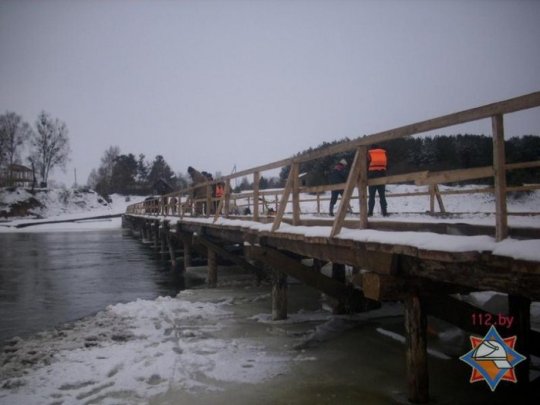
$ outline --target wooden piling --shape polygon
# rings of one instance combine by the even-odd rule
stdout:
[[[217,263],[217,256],[215,251],[210,248],[207,249],[208,267],[208,287],[213,288],[217,287],[217,276],[218,278],[217,271],[218,268]]]
[[[272,320],[282,320],[287,319],[287,308],[288,302],[287,289],[288,291],[287,275],[283,272],[274,269],[272,272]]]
[[[158,250],[160,246],[159,237],[159,221],[154,221],[152,222],[153,232],[153,241],[154,249],[157,250]]]
[[[526,357],[526,360],[518,364],[515,369],[517,380],[520,388],[529,385],[529,378],[531,342],[531,332],[530,311],[531,299],[517,295],[509,294],[508,299],[509,315],[513,321],[512,331],[517,337],[515,348],[517,352]]]
[[[341,283],[345,284],[346,279],[345,266],[344,264],[336,263],[332,263],[332,279],[333,279]],[[347,311],[346,306],[344,300],[338,299],[335,303],[333,307],[333,314],[345,314]]]
[[[167,236],[167,242],[169,254],[169,257],[171,262],[171,266],[174,270],[177,266],[176,256],[174,242],[174,237],[169,233]]]
[[[427,319],[418,293],[410,293],[405,300],[405,318],[406,340],[406,365],[408,385],[408,400],[414,403],[427,403],[429,400],[429,380],[427,362],[427,346],[426,333]]]
[[[186,269],[192,265],[192,244],[191,235],[188,236],[187,234],[182,234],[181,239],[182,239],[184,254],[184,269]]]
[[[158,222],[158,226],[160,242],[160,252],[162,256],[164,256],[168,253],[167,240],[167,236],[169,232],[169,226],[168,221],[163,221],[160,226]]]
[[[345,283],[346,278],[345,271],[345,266],[344,264],[336,263],[332,263],[332,279]]]
[[[168,221],[164,221],[163,227],[164,239],[169,256],[169,259],[171,263],[171,266],[173,269],[176,268],[176,260],[174,242],[173,236],[171,235],[170,226],[170,222]]]

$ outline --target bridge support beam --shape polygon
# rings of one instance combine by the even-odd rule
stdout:
[[[526,387],[529,383],[530,355],[532,338],[531,333],[530,310],[531,300],[527,298],[517,295],[509,294],[508,299],[509,315],[513,320],[513,332],[517,337],[515,349],[521,354],[526,357],[526,360],[517,365],[515,369],[518,382],[518,385],[522,388]]]
[[[229,252],[222,247],[213,242],[207,238],[199,235],[195,241],[205,246],[222,257],[233,262],[243,268],[254,273],[256,276],[256,282],[258,286],[261,281],[267,277],[264,271],[258,267],[253,265],[246,260],[239,256]]]
[[[168,251],[167,241],[169,232],[169,225],[168,221],[164,221],[160,224],[158,221],[157,224],[159,232],[160,244],[160,253],[164,259]]]
[[[171,263],[171,267],[175,270],[177,266],[177,262],[175,248],[175,240],[173,236],[169,233],[167,236],[167,242],[169,254],[170,261]]]
[[[148,233],[148,226],[147,221],[143,221],[142,225],[141,226],[141,238],[143,243],[148,243],[149,236]]]
[[[218,274],[217,257],[216,253],[213,249],[209,248],[207,249],[208,279],[208,287],[213,288],[217,287]]]
[[[286,255],[279,250],[266,247],[254,246],[246,246],[246,251],[249,257],[262,262],[275,269],[279,269],[292,277],[301,281],[307,285],[318,290],[335,299],[342,299],[345,307],[347,311],[358,312],[363,312],[379,308],[381,304],[365,298],[362,292],[354,287],[335,280],[313,269]],[[315,266],[321,263],[315,262]]]
[[[429,382],[427,362],[427,341],[426,337],[427,321],[426,314],[422,307],[422,303],[420,297],[417,293],[411,293],[405,298],[405,302],[406,355],[406,365],[408,385],[408,400],[414,403],[427,403],[429,400]]]
[[[336,263],[332,263],[332,279],[340,283],[345,284],[346,280],[346,273],[344,264]],[[341,299],[337,299],[333,305],[333,314],[344,314],[347,312],[346,303]]]
[[[192,263],[192,240],[190,235],[182,234],[181,235],[181,239],[183,244],[184,258],[184,271],[193,264]]]
[[[176,269],[176,260],[174,243],[174,239],[171,234],[170,227],[170,221],[164,221],[162,231],[163,235],[162,236],[163,241],[165,245],[162,249],[164,253],[168,252],[169,256],[169,259],[171,263],[171,268]]]
[[[141,239],[141,242],[144,236],[143,233],[143,227],[138,221],[134,221],[132,231],[133,229],[134,236]]]
[[[284,272],[274,269],[272,272],[272,320],[282,320],[287,319],[288,314],[287,310],[288,302],[288,295],[287,297],[288,287],[287,276]]]
[[[159,221],[152,221],[151,224],[152,228],[153,240],[153,245],[155,250],[157,251],[159,248]]]

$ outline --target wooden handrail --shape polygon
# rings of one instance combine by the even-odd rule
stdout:
[[[494,176],[497,213],[497,239],[503,239],[507,233],[506,214],[506,193],[514,188],[507,188],[504,178],[506,170],[540,167],[540,162],[524,162],[508,164],[504,161],[504,139],[503,118],[505,114],[540,106],[540,92],[534,92],[526,95],[446,115],[358,138],[322,149],[237,172],[213,181],[197,184],[190,187],[167,194],[156,205],[149,201],[128,206],[129,213],[151,213],[155,215],[174,212],[183,217],[185,205],[189,200],[191,205],[203,199],[209,208],[217,199],[210,195],[211,187],[219,182],[226,182],[227,191],[220,201],[215,217],[216,220],[225,206],[225,216],[228,216],[231,199],[254,197],[254,220],[259,217],[259,198],[268,195],[281,195],[281,202],[276,207],[278,211],[271,230],[279,229],[289,197],[292,193],[293,223],[299,223],[300,215],[300,192],[313,192],[318,193],[333,190],[346,189],[340,206],[348,206],[354,188],[363,188],[367,185],[413,182],[419,185],[429,185],[431,200],[436,196],[443,210],[441,195],[451,193],[439,192],[437,184],[489,177]],[[358,158],[351,169],[353,173],[345,184],[325,185],[313,187],[300,187],[298,176],[300,163],[353,150],[363,147],[375,143],[380,143],[458,124],[484,119],[491,118],[493,124],[494,152],[494,162],[493,166],[437,172],[423,171],[390,176],[374,179],[362,179],[361,162]],[[290,166],[289,176],[285,190],[259,190],[258,181],[261,172]],[[252,192],[240,195],[230,194],[230,180],[252,174],[256,184]],[[193,191],[204,186],[207,191],[205,198],[195,200],[187,198],[182,203],[182,196],[192,195]],[[343,209],[336,218],[332,228],[332,235],[337,235],[343,225],[345,214]],[[177,197],[177,207],[171,207],[168,198]],[[363,215],[361,206],[361,226],[368,220]],[[362,197],[361,202],[365,199],[365,192],[361,192]],[[207,217],[211,209],[207,209]]]

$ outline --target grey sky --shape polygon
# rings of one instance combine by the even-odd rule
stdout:
[[[33,124],[41,109],[66,122],[70,132],[72,158],[66,175],[55,170],[52,177],[72,183],[74,166],[77,170],[79,183],[85,183],[91,168],[96,168],[106,147],[117,144],[123,153],[145,154],[148,160],[161,153],[175,171],[186,171],[188,164],[206,171],[229,173],[235,163],[239,170],[284,158],[308,147],[343,137],[352,138],[540,90],[540,1],[164,1],[0,1],[0,112],[14,111]],[[505,122],[508,136],[540,133],[540,112],[536,109],[511,115]],[[449,129],[438,133],[490,133],[488,121],[476,125]]]

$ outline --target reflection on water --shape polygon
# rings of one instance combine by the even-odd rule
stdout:
[[[0,346],[4,340],[14,336],[23,336],[92,314],[104,309],[107,305],[140,299],[151,299],[161,295],[174,295],[184,287],[184,280],[181,274],[170,269],[168,263],[162,260],[153,250],[130,237],[121,230],[67,233],[32,233],[0,234]]]

